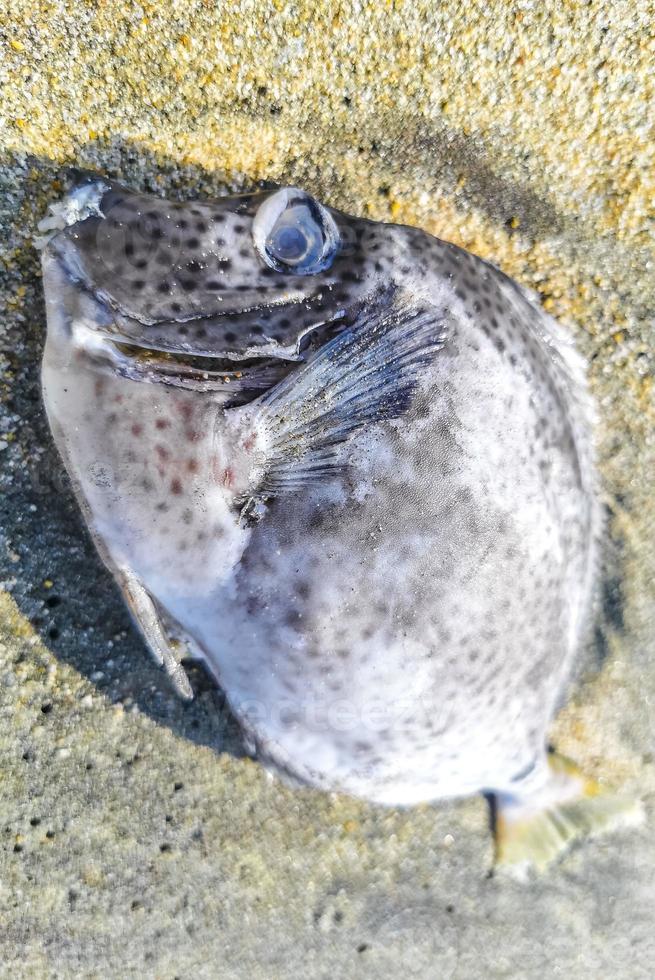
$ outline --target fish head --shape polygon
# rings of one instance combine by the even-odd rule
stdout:
[[[393,230],[388,226],[347,216],[326,207],[298,188],[284,188],[203,201],[173,202],[134,192],[101,177],[82,177],[41,223],[42,264],[48,326],[42,371],[44,398],[53,435],[100,551],[149,580],[164,568],[167,587],[198,589],[203,573],[211,585],[233,562],[240,546],[234,519],[234,468],[223,438],[225,408],[244,406],[278,384],[332,336],[355,322],[360,309],[387,286],[393,264]]]
[[[45,282],[54,281],[66,340],[87,351],[98,367],[133,378],[221,392],[224,397],[246,398],[266,388],[330,333],[348,324],[365,303],[388,284],[393,274],[394,228],[331,210],[299,188],[287,187],[202,201],[173,202],[129,190],[102,178],[83,178],[42,224],[47,236],[43,258]]]

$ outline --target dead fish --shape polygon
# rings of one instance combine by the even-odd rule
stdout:
[[[574,836],[636,818],[632,803],[601,795],[569,763],[546,751],[546,732],[582,640],[594,592],[601,521],[591,437],[592,409],[582,362],[563,332],[530,295],[488,262],[420,230],[343,215],[295,186],[184,204],[136,193],[104,178],[82,178],[42,223],[43,271],[48,327],[42,376],[49,423],[97,547],[117,580],[149,646],[185,698],[192,693],[172,642],[179,637],[211,670],[261,761],[295,781],[389,805],[409,805],[485,791],[497,799],[497,856],[512,863],[547,864]]]

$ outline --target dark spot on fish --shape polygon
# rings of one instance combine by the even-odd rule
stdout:
[[[186,244],[187,248],[196,249],[199,247],[200,243],[198,238],[194,237],[187,239]]]
[[[164,429],[170,426],[170,421],[165,418],[158,418],[155,423],[157,429]]]
[[[143,430],[142,425],[138,423],[134,423],[131,427],[131,431],[133,435],[137,437],[141,435]]]
[[[200,263],[195,260],[191,260],[191,261],[187,263],[186,267],[187,271],[191,273],[196,274],[200,273],[203,269],[203,267]]]
[[[302,618],[302,613],[298,609],[292,608],[287,611],[284,621],[287,625],[291,626],[295,626]]]
[[[215,280],[208,280],[205,285],[207,289],[214,290],[220,290],[223,288],[223,284],[219,281]]]
[[[171,492],[176,495],[180,495],[182,492],[182,484],[179,478],[175,478],[171,481],[170,488]]]

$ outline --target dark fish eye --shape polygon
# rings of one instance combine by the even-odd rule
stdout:
[[[325,208],[307,194],[297,188],[285,188],[268,197],[256,213],[253,223],[253,238],[258,252],[268,266],[276,270],[301,275],[315,274],[326,269],[331,265],[339,246],[339,233],[333,218]]]
[[[278,260],[293,263],[300,261],[306,256],[308,249],[308,239],[303,229],[278,223],[266,243],[267,250],[273,254]]]

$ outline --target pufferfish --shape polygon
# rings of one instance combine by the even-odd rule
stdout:
[[[563,332],[531,295],[489,263],[422,230],[347,216],[293,186],[182,204],[131,191],[108,179],[85,175],[40,224],[48,328],[41,377],[50,427],[98,550],[117,581],[148,645],[183,697],[193,696],[179,657],[180,640],[215,676],[257,757],[270,769],[297,782],[393,807],[482,793],[495,797],[497,858],[515,865],[545,865],[576,836],[634,818],[632,803],[600,794],[568,761],[547,749],[547,730],[584,637],[594,594],[601,515],[591,436],[592,411],[583,364]]]

